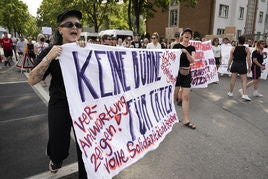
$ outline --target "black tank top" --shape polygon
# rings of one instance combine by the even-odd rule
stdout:
[[[245,49],[247,48],[244,46],[236,46],[233,53],[234,58],[233,61],[245,61],[246,59],[247,53]]]

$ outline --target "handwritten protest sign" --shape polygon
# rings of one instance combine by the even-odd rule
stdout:
[[[221,47],[221,57],[222,55],[221,61],[221,65],[219,67],[218,72],[222,74],[231,74],[231,73],[227,71],[229,58],[230,56],[230,52],[233,47],[231,44],[222,44]]]
[[[219,73],[226,74],[231,74],[231,73],[227,71],[229,56],[230,58],[230,52],[233,47],[234,46],[228,45],[223,45],[225,44],[221,45],[222,60],[222,64],[220,66],[218,70]],[[264,59],[263,65],[264,63],[266,67],[266,69],[262,71],[260,79],[264,79],[265,80],[267,79],[268,71],[268,60],[266,56]],[[250,47],[249,48],[251,52],[251,55],[252,53],[254,49],[255,48]],[[246,76],[251,77],[252,77],[252,73],[250,73]],[[268,53],[268,49],[266,48],[263,50]],[[251,56],[250,58],[251,62],[252,62]]]
[[[84,164],[89,178],[110,178],[117,174],[122,170],[140,159],[148,152],[157,148],[160,143],[171,130],[173,126],[178,120],[173,101],[173,92],[179,65],[179,61],[181,50],[177,49],[169,50],[154,49],[156,50],[138,49],[118,48],[107,46],[88,44],[85,48],[81,48],[75,44],[67,44],[62,46],[64,51],[59,58],[62,71],[71,115],[78,143],[82,152]]]
[[[192,41],[189,43],[194,46],[196,50],[195,57],[195,62],[191,64],[191,72],[192,78],[191,87],[194,88],[203,88],[207,87],[208,84],[219,80],[218,78],[216,65],[213,52],[212,50],[211,41],[202,42],[200,41]]]

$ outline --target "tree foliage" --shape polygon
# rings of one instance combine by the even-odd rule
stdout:
[[[29,14],[27,5],[21,1],[17,0],[1,0],[0,5],[1,6],[0,13],[0,25],[8,29],[10,33],[12,33],[22,35],[31,35],[35,33],[36,31],[36,23],[34,17]]]
[[[152,18],[156,12],[156,8],[160,8],[164,11],[168,9],[170,2],[179,2],[186,1],[190,7],[195,7],[197,0],[123,0],[123,3],[118,4],[119,0],[48,0],[44,0],[37,12],[38,14],[37,19],[29,14],[27,5],[19,0],[1,0],[0,3],[1,8],[0,11],[0,25],[8,29],[10,33],[17,33],[22,35],[35,37],[37,33],[41,31],[41,27],[44,26],[52,27],[53,29],[57,27],[56,16],[61,12],[67,9],[77,9],[83,12],[83,19],[82,23],[90,27],[94,27],[94,31],[97,32],[103,29],[115,28],[118,29],[128,29],[139,33],[142,28],[141,23],[142,25],[144,19]]]
[[[195,7],[197,4],[197,0],[150,0],[152,1],[144,0],[129,0],[128,2],[132,4],[131,9],[132,7],[132,11],[135,17],[135,27],[134,31],[137,33],[139,33],[140,29],[140,16],[142,16],[146,19],[148,18],[152,18],[157,9],[154,8],[161,8],[163,11],[168,10],[170,2],[188,2],[188,6],[191,7]],[[127,2],[126,0],[123,2]],[[128,14],[129,16],[132,14]]]

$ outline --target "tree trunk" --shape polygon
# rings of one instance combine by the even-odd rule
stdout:
[[[129,0],[128,9],[128,21],[129,29],[132,30],[133,30],[132,27],[131,12],[131,6],[132,2],[131,4],[132,0]]]

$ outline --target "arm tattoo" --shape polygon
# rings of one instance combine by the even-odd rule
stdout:
[[[32,78],[32,80],[36,81],[34,80],[41,80],[43,77],[45,73],[48,68],[50,63],[44,62],[46,63],[42,63],[42,65],[40,64],[41,66],[38,67],[37,65],[37,69],[28,75]]]

